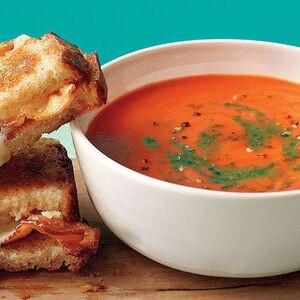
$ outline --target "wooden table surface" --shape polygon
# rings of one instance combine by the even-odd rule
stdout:
[[[77,274],[64,271],[54,272],[0,273],[0,299],[97,299],[123,298],[144,299],[236,299],[300,299],[300,272],[274,277],[255,279],[236,279],[200,276],[179,271],[161,265],[143,256],[130,248],[114,236],[101,221],[93,207],[87,195],[77,162],[74,160],[75,173],[82,215],[89,221],[100,226],[102,233],[102,240],[98,254]],[[89,284],[99,291],[82,293],[79,287]]]

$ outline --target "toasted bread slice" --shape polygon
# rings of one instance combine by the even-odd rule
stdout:
[[[1,129],[0,144],[0,165],[8,161],[11,156],[15,155],[39,139],[43,133],[48,133],[93,108],[105,104],[107,89],[98,58],[96,53],[85,54],[75,46],[65,41],[51,32],[43,36],[41,40],[22,35],[13,40],[0,44],[0,125]]]
[[[32,269],[45,269],[51,271],[56,270],[65,265],[70,271],[78,271],[89,259],[90,255],[88,254],[78,257],[72,255],[67,252],[62,245],[61,245],[55,240],[39,233],[35,232],[26,237],[26,238],[4,246],[0,247],[0,269],[12,272],[26,271]]]
[[[0,268],[9,271],[20,271],[43,268],[54,271],[64,265],[74,272],[86,263],[90,256],[96,253],[100,235],[99,229],[91,227],[80,220],[77,197],[72,164],[65,149],[57,140],[42,138],[32,146],[12,157],[9,162],[0,167]]]
[[[56,140],[52,139],[42,138],[30,148],[27,148],[22,152],[12,157],[9,162],[0,167],[0,226],[13,219],[17,221],[22,218],[30,216],[33,211],[59,211],[65,220],[79,220],[79,214],[76,189],[74,179],[72,163],[68,157],[65,148]]]

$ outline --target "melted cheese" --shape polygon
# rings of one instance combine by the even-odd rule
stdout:
[[[13,51],[14,50],[22,46],[26,41],[30,39],[30,37],[24,34],[22,34],[13,40],[14,47]]]
[[[42,214],[42,215],[49,219],[55,218],[62,219],[62,215],[61,212],[57,211],[44,211],[40,213]]]
[[[47,105],[44,107],[40,107],[39,111],[34,108],[27,112],[27,118],[30,118],[39,121],[43,120],[47,120],[51,117],[57,115],[67,109],[71,104],[73,100],[73,92],[74,92],[76,88],[75,84],[69,84],[59,89],[59,90],[58,94],[53,94],[48,97]]]
[[[12,235],[15,231],[18,226],[19,226],[20,222],[12,221],[9,223],[5,224],[1,224],[0,227],[0,245]]]
[[[15,232],[17,228],[21,223],[22,222],[18,221],[13,220],[10,222],[5,224],[1,224],[0,227],[0,247],[3,242],[8,240]],[[57,211],[44,211],[40,213],[48,219],[56,218],[61,219],[62,217],[61,212]]]
[[[5,234],[3,236],[2,245],[6,245],[25,238],[34,230],[40,233],[58,241],[71,255],[77,256],[81,256],[85,253],[96,253],[98,246],[100,235],[99,229],[93,228],[82,222],[74,221],[68,221],[53,217],[55,213],[47,211],[45,215],[50,215],[51,219],[41,214],[32,215],[21,221],[19,227],[18,225],[15,229],[13,225],[5,230]]]
[[[10,150],[5,143],[6,138],[9,131],[9,129],[7,128],[2,127],[1,129],[0,136],[0,166],[7,162],[10,158],[11,156],[11,152]]]

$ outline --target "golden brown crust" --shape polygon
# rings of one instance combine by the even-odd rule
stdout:
[[[4,246],[0,248],[0,268],[10,272],[15,272],[26,271],[32,269],[38,270],[41,269],[45,269],[51,271],[57,270],[65,265],[70,271],[76,272],[89,261],[90,255],[86,254],[80,257],[77,257],[70,254],[56,241],[44,235],[35,232],[31,234],[26,238]]]
[[[65,41],[53,33],[46,33],[41,40],[25,36],[21,36],[11,41],[0,44],[0,127],[6,129],[8,136],[2,143],[12,155],[19,153],[22,149],[38,140],[42,133],[54,131],[65,123],[88,111],[105,103],[107,95],[107,88],[96,52],[86,55],[77,47]],[[1,157],[0,165],[9,159],[9,155]],[[22,134],[29,129],[31,133]],[[50,124],[45,127],[45,122]]]
[[[99,63],[98,53],[94,52],[87,55],[86,54],[86,58],[89,63],[90,67],[92,71],[92,79],[95,82],[98,94],[99,99],[103,98],[103,104],[107,103],[106,102],[107,96],[107,85],[105,81],[103,73],[100,67],[100,61]]]
[[[7,90],[15,85],[21,81],[29,74],[35,72],[35,67],[38,63],[39,59],[38,55],[34,54],[28,54],[24,53],[23,49],[17,49],[14,56],[6,60],[3,64],[3,68],[5,68],[5,72],[0,72],[0,90]]]
[[[45,40],[50,38],[53,48],[57,48],[57,49],[61,54],[61,58],[62,62],[70,67],[77,72],[85,79],[88,83],[91,75],[91,71],[90,67],[83,54],[78,47],[64,40],[54,33],[50,32],[44,35],[42,39]]]
[[[13,41],[11,40],[6,42],[0,43],[0,57],[4,55],[6,52],[11,51],[14,47]]]
[[[41,50],[58,57],[65,66],[65,67],[70,69],[70,83],[77,80],[89,82],[91,74],[91,69],[83,54],[78,47],[62,39],[54,33],[46,33],[40,41],[34,38],[29,38],[22,46],[15,49],[14,48],[14,40],[2,43],[0,49],[0,53],[4,53],[10,50],[14,50],[13,55],[3,58],[1,62],[0,83],[0,90],[3,91],[7,90],[23,80],[24,77],[37,72],[37,65],[43,58],[43,54],[36,51],[29,52],[28,46],[33,48],[40,42],[47,42],[47,46],[43,44],[43,48]]]
[[[14,50],[14,56],[3,57],[1,60],[0,85],[0,91],[7,91],[13,87],[21,81],[27,76],[32,73],[36,72],[36,67],[40,59],[36,53],[28,53],[21,47],[17,49],[14,49],[14,40],[9,40],[11,41],[1,43],[0,49],[0,53],[2,53],[1,57],[9,51]]]
[[[19,188],[23,189],[42,188],[48,186],[55,185],[64,192],[64,206],[62,209],[62,213],[65,218],[71,220],[79,220],[79,213],[76,188],[73,170],[72,161],[68,158],[66,150],[60,143],[52,139],[42,138],[31,147],[27,147],[24,151],[12,157],[9,162],[0,167],[0,189],[8,191],[11,190],[15,190]]]

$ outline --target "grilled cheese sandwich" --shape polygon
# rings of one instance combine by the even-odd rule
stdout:
[[[10,161],[0,168],[0,268],[9,271],[24,271],[30,269],[38,269],[42,268],[50,270],[57,269],[64,265],[74,272],[85,264],[91,255],[96,254],[100,235],[99,229],[91,227],[80,220],[76,190],[71,160],[67,156],[66,150],[57,140],[42,138],[31,147],[12,157]],[[32,255],[33,250],[45,256]]]
[[[98,58],[97,53],[85,54],[77,47],[65,41],[53,33],[47,33],[40,39],[32,38],[25,35],[21,35],[15,39],[0,44],[0,166],[8,161],[11,156],[15,155],[38,140],[43,133],[50,133],[79,115],[105,103],[107,94],[107,89]]]

